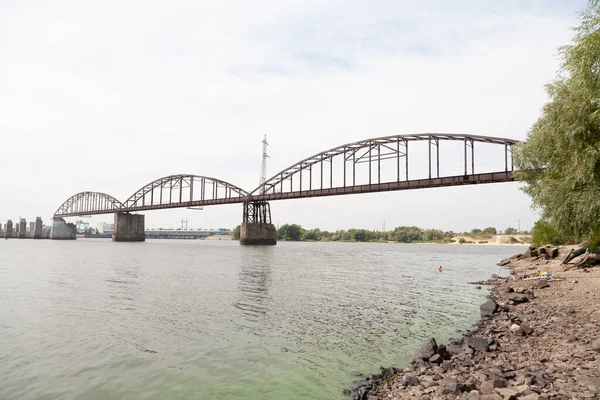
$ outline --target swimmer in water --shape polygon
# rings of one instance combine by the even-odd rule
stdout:
[[[439,272],[442,272],[443,270],[442,266],[440,265],[438,269]]]

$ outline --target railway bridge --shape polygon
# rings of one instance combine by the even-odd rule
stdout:
[[[105,192],[85,191],[72,195],[59,206],[54,215],[51,238],[58,239],[72,238],[64,217],[103,214],[115,214],[113,241],[144,241],[144,215],[139,212],[175,208],[192,208],[237,203],[242,204],[241,244],[276,244],[275,228],[272,223],[269,202],[288,199],[359,194],[378,192],[506,182],[514,181],[512,147],[520,142],[514,139],[457,133],[418,133],[371,138],[335,147],[299,161],[261,182],[259,186],[249,191],[226,181],[202,175],[188,174],[169,175],[155,180],[141,187],[123,202]],[[504,156],[497,157],[490,171],[488,158],[475,158],[476,147],[490,147]],[[409,171],[409,149],[421,149],[412,151],[417,161],[411,156],[411,171]],[[448,149],[440,158],[440,150]],[[444,167],[451,163],[455,168]],[[461,170],[457,173],[457,164]]]

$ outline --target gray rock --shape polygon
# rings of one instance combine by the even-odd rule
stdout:
[[[535,286],[536,288],[541,289],[546,288],[550,286],[550,284],[547,280],[543,279],[539,279],[541,280],[538,280]]]
[[[484,381],[480,386],[480,393],[483,394],[493,394],[495,393],[493,381],[489,380],[488,381]]]
[[[415,376],[413,375],[405,374],[402,379],[403,382],[405,386],[418,386],[420,383],[419,379]]]
[[[500,377],[494,376],[491,380],[494,388],[503,388],[507,387],[508,383],[507,379]]]
[[[487,352],[488,350],[489,344],[488,339],[482,338],[478,338],[469,337],[466,341],[467,345],[473,349],[479,352]]]
[[[445,394],[458,394],[460,393],[460,389],[458,384],[454,383],[450,383],[446,385],[445,385],[442,393]]]
[[[445,345],[439,345],[438,347],[437,354],[441,356],[444,359],[450,359],[450,354],[447,349]]]
[[[600,352],[600,338],[599,338],[597,339],[596,339],[592,342],[591,347],[593,351]]]
[[[498,307],[496,303],[490,299],[480,306],[481,317],[488,317],[493,315],[496,311]]]
[[[432,363],[437,364],[439,364],[443,362],[443,358],[442,356],[438,354],[434,354],[434,355],[430,357],[429,361]]]
[[[437,352],[438,348],[437,344],[434,338],[431,338],[424,343],[415,355],[413,359],[417,360],[427,360]]]
[[[525,335],[531,335],[533,332],[533,330],[529,324],[530,323],[524,322],[520,324],[520,326],[523,331]]]
[[[529,297],[525,294],[513,292],[512,292],[507,295],[507,299],[511,301],[515,304],[524,303],[529,302]]]

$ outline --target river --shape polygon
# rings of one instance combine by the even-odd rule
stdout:
[[[141,243],[113,243],[108,240],[88,239],[73,241],[0,240],[0,399],[53,399],[345,399],[341,389],[352,386],[353,372],[376,373],[380,366],[402,366],[426,338],[433,336],[443,342],[474,324],[489,288],[478,290],[467,281],[482,280],[502,271],[495,263],[524,249],[519,247],[460,245],[418,245],[362,243],[283,243],[270,247],[243,247],[232,241],[190,241],[158,240]],[[436,270],[439,264],[446,268],[442,274]]]

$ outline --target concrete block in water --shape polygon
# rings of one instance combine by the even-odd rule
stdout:
[[[134,242],[145,241],[145,216],[141,214],[119,213],[115,213],[114,224],[114,228],[112,236],[112,240],[116,242]]]
[[[276,227],[272,224],[262,223],[250,223],[242,222],[240,229],[240,244],[245,245],[276,245]]]
[[[76,240],[76,228],[74,224],[69,224],[61,217],[54,217],[51,231],[50,235],[50,239],[55,240]]]

